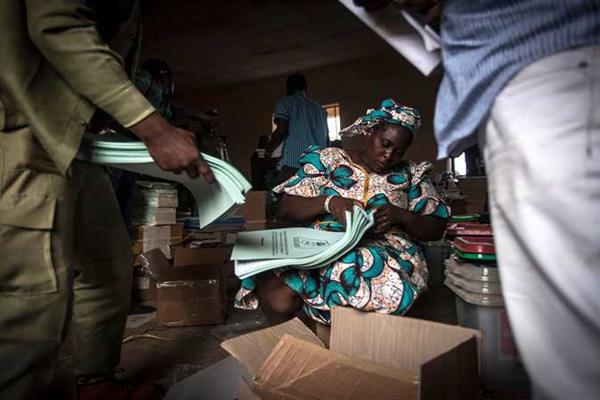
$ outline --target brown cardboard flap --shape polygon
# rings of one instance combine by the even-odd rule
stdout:
[[[317,337],[299,319],[295,318],[282,324],[236,337],[221,343],[221,347],[231,354],[244,366],[251,377],[255,377],[258,370],[283,336],[287,334],[317,345],[322,347],[323,345]]]
[[[403,376],[402,371],[349,357],[325,349],[320,346],[295,338],[289,335],[285,335],[258,371],[255,381],[256,390],[262,399],[319,399],[323,400],[354,399],[371,399],[386,400],[410,398],[418,398],[419,386],[411,377]]]
[[[479,375],[477,357],[477,341],[476,336],[441,354],[425,363],[421,366],[421,400],[437,399],[458,400],[474,400],[479,398]]]
[[[408,371],[419,377],[421,364],[430,360],[462,343],[480,335],[478,331],[451,325],[409,318],[362,312],[350,308],[336,307],[332,313],[332,324],[330,348],[334,351],[353,357]]]

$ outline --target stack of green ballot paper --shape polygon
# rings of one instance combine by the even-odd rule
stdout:
[[[213,184],[208,184],[201,178],[191,180],[185,173],[177,174],[162,170],[155,164],[144,143],[137,141],[132,141],[122,136],[114,135],[99,136],[87,134],[83,139],[77,158],[84,161],[91,162],[150,176],[181,183],[191,192],[196,202],[200,227],[204,228],[220,218],[226,218],[233,214],[245,201],[245,195],[251,189],[251,185],[239,171],[229,164],[219,159],[206,154],[202,154],[214,173],[217,183]]]
[[[288,266],[300,269],[310,269],[322,267],[338,259],[356,246],[364,235],[374,224],[373,214],[355,206],[352,212],[346,212],[346,232],[331,232],[307,228],[290,228],[245,232],[239,233],[230,259],[235,260],[235,274],[242,279],[273,269]]]

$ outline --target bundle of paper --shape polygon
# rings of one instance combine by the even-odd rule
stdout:
[[[345,254],[357,245],[367,230],[374,225],[373,214],[355,206],[352,213],[346,212],[346,232],[330,232],[307,228],[291,228],[244,232],[239,233],[231,257],[235,262],[235,272],[238,277],[243,279],[265,271],[281,267],[288,266],[300,269],[312,269],[327,265]]]
[[[141,142],[129,141],[120,136],[113,135],[107,136],[85,135],[77,157],[78,159],[108,166],[158,178],[178,182],[182,184],[192,193],[198,209],[199,225],[202,229],[221,217],[225,218],[233,214],[245,201],[245,195],[252,187],[241,173],[231,165],[219,159],[206,154],[202,154],[214,173],[217,183],[212,185],[207,183],[201,178],[192,180],[185,174],[177,174],[164,171],[157,167],[149,154],[145,145]]]

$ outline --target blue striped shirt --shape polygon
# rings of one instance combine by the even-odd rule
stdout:
[[[308,97],[302,92],[298,92],[293,95],[289,95],[282,98],[277,104],[275,108],[274,118],[284,120],[288,122],[288,135],[284,141],[281,165],[297,168],[300,168],[299,158],[304,151],[312,145],[317,145],[321,147],[328,147],[328,138],[327,115],[324,109],[316,102]]]
[[[434,123],[438,145],[438,158],[458,154],[477,141],[475,133],[489,111],[494,100],[511,78],[533,61],[571,48],[600,44],[600,0],[449,0],[444,3],[444,9],[441,27],[442,51],[445,74],[438,93]]]

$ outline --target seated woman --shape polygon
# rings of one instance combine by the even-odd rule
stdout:
[[[330,324],[330,311],[337,305],[348,306],[364,311],[398,315],[404,314],[426,287],[428,276],[427,267],[422,251],[412,240],[431,241],[442,237],[450,209],[437,195],[426,174],[431,168],[431,164],[405,161],[403,157],[420,125],[420,116],[416,110],[397,105],[392,99],[384,101],[379,109],[369,111],[341,133],[366,135],[366,147],[360,150],[310,147],[301,157],[301,167],[294,176],[273,190],[283,194],[280,213],[285,217],[318,229],[338,231],[344,230],[344,213],[356,204],[374,212],[375,227],[353,250],[329,265],[314,270],[299,270],[288,268],[267,272],[256,277],[244,280],[236,298],[236,306],[253,310],[259,303],[273,324],[290,318],[303,306],[305,313],[314,320],[326,324]]]

